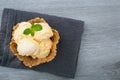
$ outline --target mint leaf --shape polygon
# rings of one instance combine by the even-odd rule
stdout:
[[[31,31],[30,28],[28,28],[24,30],[23,34],[28,35],[32,32]]]
[[[32,27],[31,28],[36,31],[38,31],[42,30],[42,26],[39,24],[32,24]]]
[[[31,29],[31,35],[34,36],[35,32],[35,31]]]

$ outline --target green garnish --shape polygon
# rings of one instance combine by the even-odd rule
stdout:
[[[42,26],[39,24],[32,24],[32,26],[31,27],[24,30],[23,34],[27,35],[31,34],[31,36],[34,36],[35,32],[38,31],[42,30]]]
[[[40,24],[36,24],[34,25],[33,23],[31,28],[35,31],[39,31],[42,30],[42,26]]]
[[[23,33],[27,35],[29,35],[31,31],[30,28],[26,28],[28,29],[25,29]]]

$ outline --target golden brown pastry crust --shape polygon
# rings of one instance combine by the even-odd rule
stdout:
[[[23,56],[19,55],[17,49],[17,45],[13,39],[13,37],[11,40],[10,45],[10,49],[13,53],[16,57],[17,56],[18,59],[23,62],[24,65],[30,67],[30,68],[34,66],[36,66],[43,63],[48,62],[54,59],[56,55],[57,49],[57,45],[59,41],[60,37],[58,31],[54,29],[52,29],[53,33],[53,36],[51,37],[52,43],[53,41],[52,47],[48,56],[47,57],[38,59],[39,58],[34,59],[30,56]],[[37,18],[29,20],[28,22],[33,23],[46,22],[43,18],[41,18],[37,17]],[[17,29],[18,25],[18,24],[14,26],[13,29],[12,36],[13,36],[15,30]]]

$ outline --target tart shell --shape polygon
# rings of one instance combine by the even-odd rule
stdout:
[[[53,43],[49,54],[47,57],[43,58],[35,58],[35,59],[30,56],[23,56],[19,55],[18,51],[17,50],[17,45],[12,37],[11,41],[10,44],[10,49],[13,53],[19,60],[23,62],[24,65],[30,67],[30,68],[34,66],[40,65],[40,64],[52,61],[55,57],[57,53],[57,45],[59,41],[60,37],[58,31],[54,29],[52,29],[53,33],[53,36],[49,39],[51,39]],[[37,17],[37,18],[32,19],[27,22],[30,22],[32,25],[32,23],[36,23],[45,22],[46,24],[46,21],[42,18]],[[12,36],[13,38],[14,31],[17,29],[18,25],[18,24],[14,26],[13,25],[13,29]]]

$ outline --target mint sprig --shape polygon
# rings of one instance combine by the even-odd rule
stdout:
[[[31,34],[31,36],[34,36],[35,32],[38,31],[42,30],[42,25],[38,24],[31,24],[33,25],[29,28],[26,28],[23,32],[23,34],[27,35]]]

